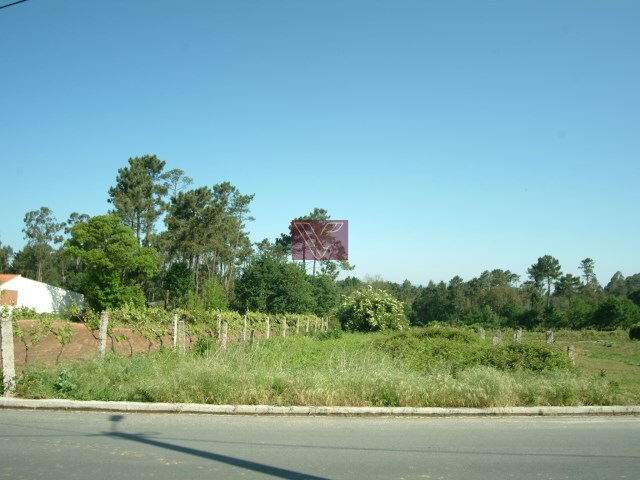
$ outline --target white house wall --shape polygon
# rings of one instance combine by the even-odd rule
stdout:
[[[32,308],[39,313],[61,313],[70,308],[73,302],[82,308],[84,305],[84,296],[78,293],[69,291],[40,282],[18,276],[6,282],[0,286],[1,290],[13,290],[18,291],[17,307],[27,307]]]

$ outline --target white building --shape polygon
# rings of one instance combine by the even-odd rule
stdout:
[[[38,313],[63,313],[66,309],[70,308],[74,301],[81,309],[84,305],[84,296],[78,293],[56,287],[40,282],[25,278],[19,275],[7,274],[0,274],[0,306],[19,307],[25,307],[32,308]]]

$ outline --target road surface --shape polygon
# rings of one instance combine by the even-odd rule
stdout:
[[[640,479],[640,417],[594,417],[428,418],[358,418],[217,416],[174,414],[124,414],[11,410],[0,410],[0,479],[244,479],[430,479],[434,480],[455,479]]]

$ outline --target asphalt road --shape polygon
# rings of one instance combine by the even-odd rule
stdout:
[[[0,410],[0,479],[215,479],[434,479],[640,479],[640,417],[397,418],[337,418],[218,416],[173,414],[111,414],[107,413]]]

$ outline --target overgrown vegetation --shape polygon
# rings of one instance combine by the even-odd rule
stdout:
[[[49,367],[30,367],[18,380],[17,395],[31,398],[60,398],[227,404],[479,407],[525,405],[605,405],[629,401],[616,383],[600,373],[588,374],[572,366],[558,347],[549,347],[538,342],[518,344],[507,342],[497,347],[467,329],[429,328],[397,333],[392,332],[306,335],[284,339],[280,337],[260,341],[252,347],[241,343],[230,343],[226,349],[213,340],[204,340],[183,357],[168,349],[132,357],[108,355],[104,358]]]

